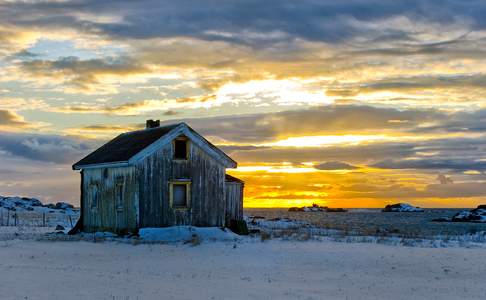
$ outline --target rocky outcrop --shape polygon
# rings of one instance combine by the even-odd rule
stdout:
[[[74,206],[68,203],[64,202],[58,202],[55,204],[48,204],[44,205],[41,201],[35,198],[19,197],[6,197],[0,196],[0,207],[10,211],[47,211],[50,209],[58,210],[63,212],[69,210],[73,210]]]
[[[479,205],[476,209],[470,210],[466,210],[458,213],[451,218],[452,223],[453,222],[469,222],[486,223],[486,205]]]
[[[424,209],[417,207],[415,207],[409,204],[405,203],[398,203],[396,204],[386,205],[386,207],[381,211],[384,212],[424,212]]]
[[[54,207],[56,209],[73,209],[74,207],[74,206],[68,203],[64,202],[57,202]]]
[[[326,206],[320,206],[316,204],[311,205],[313,206],[293,207],[291,207],[287,210],[290,212],[345,212],[348,211],[342,208],[330,208]]]

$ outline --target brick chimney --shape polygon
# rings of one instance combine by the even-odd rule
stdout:
[[[150,120],[146,120],[146,129],[153,128],[161,127],[160,126],[160,120],[156,120],[148,119]]]

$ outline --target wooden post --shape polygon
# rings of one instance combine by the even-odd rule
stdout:
[[[18,216],[17,213],[14,213],[13,217],[14,219],[14,225],[16,228],[17,224],[17,220]]]
[[[9,226],[9,222],[10,216],[9,211],[7,211],[7,226]]]
[[[44,217],[42,218],[43,222],[42,223],[43,227],[46,227],[46,216],[44,211],[42,216]]]

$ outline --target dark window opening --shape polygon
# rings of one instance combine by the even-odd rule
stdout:
[[[96,209],[98,206],[99,199],[99,195],[98,186],[96,185],[92,185],[91,188],[91,207],[92,209]]]
[[[173,191],[173,207],[187,207],[187,185],[185,184],[173,184],[172,189],[173,187],[172,193]]]
[[[116,202],[116,206],[117,210],[123,210],[123,185],[121,184],[116,184],[115,195]]]
[[[174,142],[174,158],[176,159],[180,159],[184,160],[187,159],[187,140],[183,139],[176,139]]]

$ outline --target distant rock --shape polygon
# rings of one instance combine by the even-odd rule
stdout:
[[[486,223],[486,205],[479,205],[476,209],[470,210],[466,210],[458,213],[451,218],[452,223],[453,222],[469,222]]]
[[[326,212],[347,212],[347,210],[342,208],[326,208]]]
[[[18,212],[27,211],[37,211],[44,212],[48,209],[54,209],[59,212],[64,213],[74,209],[74,205],[64,202],[59,202],[55,204],[50,203],[45,205],[39,200],[35,198],[21,197],[6,197],[0,196],[0,206],[7,210],[12,211],[20,211]]]
[[[415,207],[409,204],[405,203],[396,203],[398,204],[386,205],[386,207],[381,211],[384,212],[424,212],[424,209],[417,207]]]
[[[29,203],[31,207],[32,206],[41,206],[43,205],[41,201],[35,198],[30,198],[22,197],[21,199]]]
[[[312,206],[295,207],[291,207],[287,210],[290,212],[346,212],[348,211],[342,208],[330,208],[326,206],[320,206],[316,204],[312,204]]]
[[[57,202],[54,207],[56,209],[73,209],[74,207],[74,206],[68,203],[64,202]]]
[[[433,219],[430,221],[435,222],[451,222],[451,219],[446,217],[441,217],[439,218]]]

